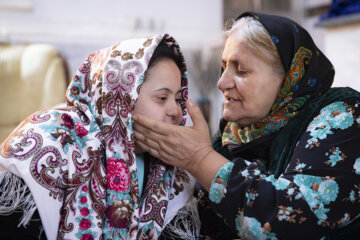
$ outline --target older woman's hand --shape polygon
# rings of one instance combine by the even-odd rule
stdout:
[[[133,115],[134,125],[134,131],[136,143],[141,148],[168,164],[188,170],[206,189],[209,189],[212,181],[218,171],[228,160],[216,152],[212,147],[208,126],[199,108],[194,104],[192,100],[187,100],[187,108],[193,123],[193,127],[188,127],[176,126],[146,117],[138,115]]]
[[[166,163],[186,169],[190,171],[200,162],[204,159],[204,157],[212,151],[210,136],[208,126],[199,108],[194,104],[192,100],[187,100],[187,108],[192,119],[193,123],[193,127],[187,127],[177,126],[139,115],[134,115],[134,131],[136,144],[144,150]]]

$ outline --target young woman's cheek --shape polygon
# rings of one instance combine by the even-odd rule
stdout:
[[[166,118],[166,113],[165,108],[164,106],[160,104],[157,104],[155,105],[151,108],[148,110],[151,111],[152,117],[157,120],[159,120],[165,122]]]

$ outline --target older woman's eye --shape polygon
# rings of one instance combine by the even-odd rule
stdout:
[[[248,71],[246,70],[244,70],[239,67],[237,67],[236,72],[237,74],[242,75],[248,73]]]
[[[242,75],[246,74],[247,72],[248,71],[238,70],[237,69],[237,74]]]

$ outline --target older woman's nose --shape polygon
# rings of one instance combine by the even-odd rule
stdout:
[[[235,85],[234,81],[231,75],[228,71],[229,70],[225,69],[218,81],[217,83],[217,87],[221,90],[224,91],[224,90],[233,88]]]

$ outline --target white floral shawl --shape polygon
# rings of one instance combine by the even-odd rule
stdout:
[[[165,41],[167,45],[175,49],[183,61],[179,46],[171,36],[165,34],[142,39],[127,40],[110,47],[92,53],[78,70],[67,91],[67,107],[37,112],[24,120],[0,146],[0,165],[12,173],[23,179],[30,190],[40,215],[48,239],[79,239],[83,240],[98,239],[157,239],[164,227],[180,208],[184,207],[192,198],[194,180],[183,170],[169,167],[154,159],[151,161],[147,184],[145,185],[142,197],[139,201],[137,170],[134,151],[134,140],[131,117],[150,58],[161,40]],[[181,74],[182,96],[187,99],[187,75],[184,61]],[[183,116],[187,112],[183,105]]]

